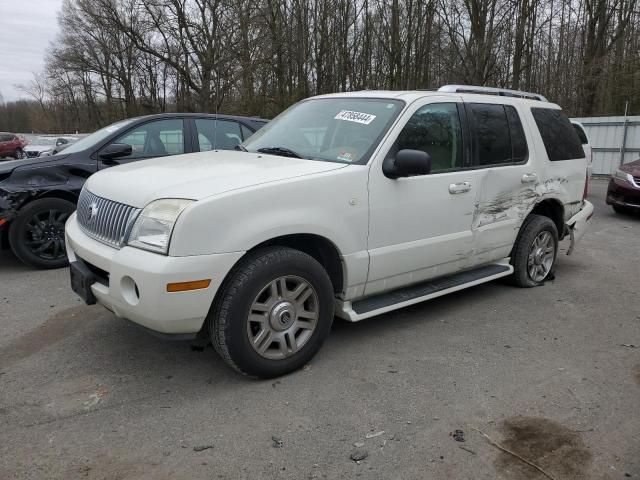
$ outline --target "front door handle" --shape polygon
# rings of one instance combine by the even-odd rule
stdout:
[[[460,183],[450,184],[449,187],[449,193],[453,194],[457,194],[466,192],[470,190],[472,185],[468,182],[462,182]]]
[[[536,173],[526,173],[528,174],[524,174],[521,178],[521,182],[524,183],[532,183],[536,181],[537,179],[538,178]]]

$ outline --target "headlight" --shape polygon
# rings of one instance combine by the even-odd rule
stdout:
[[[172,231],[176,221],[181,213],[194,200],[178,199],[161,199],[152,202],[145,207],[136,220],[133,226],[128,239],[128,245],[158,253],[167,254]]]
[[[613,177],[622,181],[624,181],[632,184],[633,186],[633,177],[628,173],[618,169],[614,172]]]

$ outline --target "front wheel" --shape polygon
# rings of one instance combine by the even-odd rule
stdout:
[[[306,364],[317,352],[328,335],[332,324],[334,311],[334,300],[332,284],[324,268],[311,256],[293,249],[281,247],[269,247],[250,253],[235,267],[221,288],[219,296],[210,313],[208,321],[214,348],[229,365],[243,374],[263,378],[275,377],[297,370]]]
[[[27,156],[23,149],[21,148],[17,148],[14,153],[13,155],[15,159],[22,159],[27,158]]]
[[[511,277],[512,283],[520,287],[526,288],[538,286],[548,279],[553,269],[557,254],[558,244],[558,234],[556,224],[547,217],[533,214],[527,219],[521,229],[512,253],[511,262],[514,268],[514,272]]]
[[[74,204],[66,200],[55,198],[44,198],[29,203],[19,211],[17,216],[10,225],[9,234],[9,242],[12,250],[19,259],[26,264],[39,269],[47,269],[64,267],[67,263],[67,259],[65,247],[64,226],[66,221],[76,208]]]

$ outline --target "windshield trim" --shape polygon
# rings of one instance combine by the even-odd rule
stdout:
[[[356,96],[341,96],[337,97],[325,96],[307,98],[293,104],[283,111],[263,127],[257,132],[268,131],[278,118],[284,115],[293,108],[303,103],[317,101],[371,101],[392,103],[396,103],[400,107],[397,112],[391,115],[379,134],[372,143],[370,147],[362,156],[360,160],[353,162],[331,158],[325,158],[317,156],[309,157],[304,155],[303,160],[321,161],[349,165],[367,165],[371,159],[375,151],[380,145],[382,141],[406,108],[407,104],[405,100],[398,98],[391,98],[375,96],[368,96],[364,97]],[[240,145],[249,152],[254,153],[261,153],[247,148],[246,143],[251,141],[252,135]]]

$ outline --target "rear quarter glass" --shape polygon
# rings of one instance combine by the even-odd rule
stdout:
[[[532,107],[531,111],[543,141],[548,157],[550,161],[559,161],[585,158],[585,155],[581,141],[567,116],[562,110],[547,108]]]

